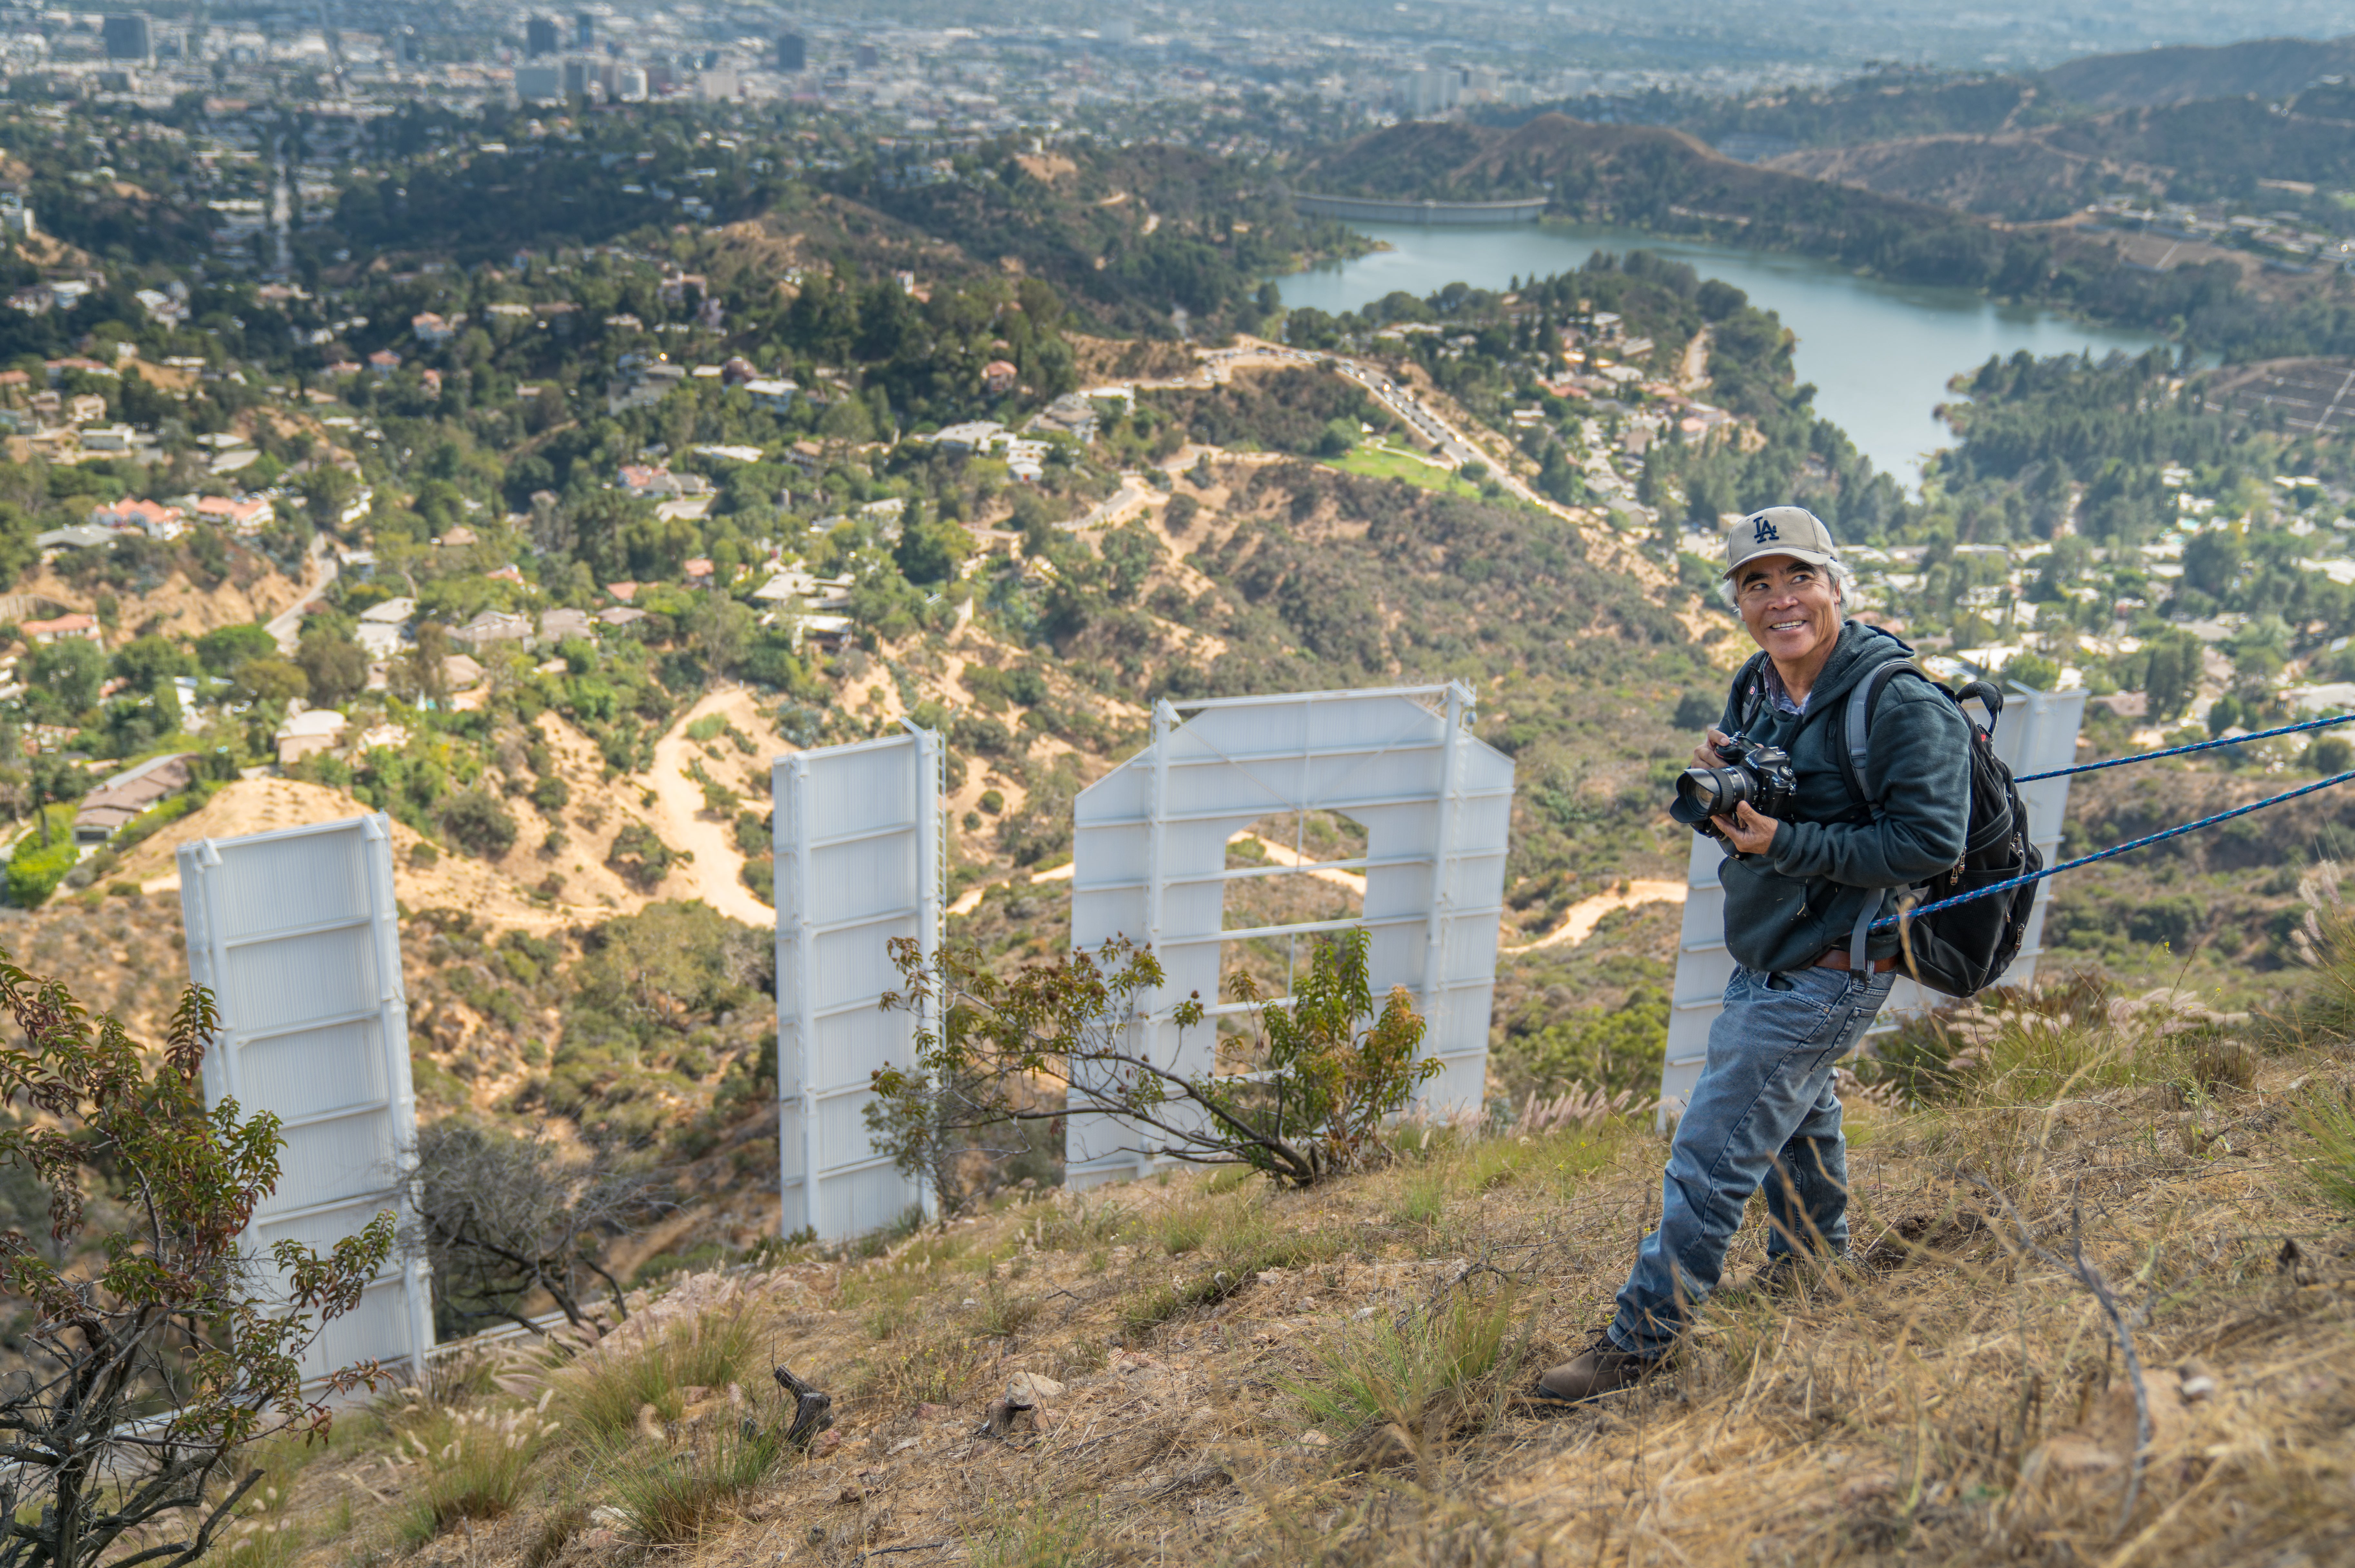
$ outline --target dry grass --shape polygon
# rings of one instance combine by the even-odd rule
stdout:
[[[688,1278],[638,1313],[643,1328],[549,1378],[583,1439],[558,1438],[529,1467],[512,1513],[475,1524],[464,1561],[498,1568],[588,1564],[653,1546],[679,1564],[846,1563],[879,1547],[911,1548],[872,1563],[1248,1565],[1872,1563],[2321,1564],[2355,1556],[2355,1235],[2343,1185],[2355,1185],[2355,1069],[2332,1040],[2202,1015],[2183,998],[2111,998],[2091,985],[1998,1002],[1954,1022],[1905,1068],[1921,1103],[1902,1109],[1887,1089],[1851,1102],[1856,1264],[1791,1300],[1724,1294],[1707,1305],[1673,1373],[1593,1406],[1557,1414],[1521,1402],[1532,1369],[1565,1355],[1599,1324],[1657,1208],[1663,1147],[1641,1118],[1476,1140],[1452,1128],[1406,1128],[1391,1164],[1301,1193],[1198,1175],[1037,1199],[850,1263],[799,1253],[760,1276]],[[679,1386],[735,1367],[760,1433],[780,1416],[766,1366],[782,1361],[836,1393],[840,1424],[815,1453],[756,1465],[740,1417],[709,1400],[648,1414],[655,1368]],[[362,1468],[383,1505],[346,1488],[297,1500],[304,1562],[326,1568],[389,1558],[423,1473]],[[1066,1391],[1003,1440],[975,1435],[985,1408],[1017,1371],[1060,1380]],[[1763,1258],[1763,1219],[1753,1216],[1728,1260],[1736,1279]],[[618,1431],[588,1447],[591,1414],[633,1400]],[[357,1506],[354,1527],[333,1536],[316,1523],[341,1496]],[[497,1383],[464,1395],[495,1411],[529,1404]],[[2151,1433],[2140,1445],[2129,1347]]]
[[[785,1452],[779,1433],[722,1421],[699,1427],[677,1446],[655,1445],[612,1445],[597,1453],[598,1469],[635,1539],[656,1547],[684,1547],[700,1541],[730,1506],[769,1477]]]
[[[464,1411],[445,1407],[428,1407],[396,1427],[400,1442],[410,1449],[428,1472],[410,1505],[400,1533],[414,1544],[425,1542],[464,1521],[496,1520],[512,1512],[522,1497],[525,1477],[543,1445],[560,1429],[557,1423],[545,1419],[547,1393],[537,1405],[494,1409],[485,1405]]]
[[[592,1440],[610,1440],[640,1425],[644,1410],[664,1423],[679,1421],[687,1404],[701,1393],[764,1378],[767,1371],[756,1365],[760,1337],[757,1325],[746,1311],[722,1309],[671,1325],[662,1332],[646,1334],[635,1347],[614,1345],[569,1369],[559,1382],[559,1405],[566,1421],[579,1425]]]

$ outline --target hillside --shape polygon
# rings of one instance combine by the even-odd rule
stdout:
[[[2041,79],[2055,91],[2078,101],[2105,107],[2169,105],[2196,100],[2251,96],[2270,100],[2298,92],[2325,76],[2344,75],[2355,68],[2355,35],[2327,40],[2291,37],[2258,39],[2221,46],[2184,46],[2085,58],[2047,69]]]
[[[2328,1563],[2355,1546],[2346,1407],[2350,1358],[2347,1065],[2336,1033],[2293,1044],[2174,1001],[2084,994],[1960,1021],[1941,1046],[1956,1069],[1913,1111],[1849,1085],[1857,1263],[1780,1300],[1727,1288],[1706,1307],[1674,1370],[1639,1389],[1557,1414],[1521,1399],[1537,1370],[1579,1348],[1600,1321],[1657,1194],[1663,1146],[1643,1118],[1559,1110],[1487,1138],[1409,1121],[1371,1169],[1286,1194],[1248,1179],[1181,1173],[1083,1194],[1012,1195],[994,1212],[842,1254],[796,1247],[633,1298],[631,1320],[559,1366],[525,1349],[442,1361],[427,1388],[341,1416],[331,1446],[268,1455],[272,1490],[240,1527],[274,1563],[384,1561],[588,1565],[645,1551],[685,1564],[911,1560],[996,1564],[1733,1563],[2061,1562]],[[831,1395],[833,1421],[804,1455],[780,1441],[792,1413],[770,1372],[783,1367]],[[1745,1279],[1764,1241],[1755,1222],[1735,1240],[1729,1280]],[[2297,1175],[2309,1166],[2342,1184],[2335,1201]]]
[[[2257,196],[2257,179],[2340,186],[2355,182],[2355,139],[2349,135],[2355,97],[2328,86],[2292,92],[2283,103],[2238,97],[2124,110],[2023,130],[1852,143],[1780,154],[1768,161],[1774,168],[1859,185],[1881,194],[2019,220],[2061,217],[2113,188],[2146,188],[2181,202]]]
[[[1297,189],[1383,196],[1484,199],[1551,192],[1552,208],[1573,217],[1619,223],[1668,233],[1699,232],[1753,246],[1829,257],[1897,279],[2034,292],[2043,288],[2051,243],[2005,237],[1979,220],[1951,209],[1721,157],[1690,135],[1663,127],[1592,124],[1549,113],[1510,131],[1466,124],[1407,123],[1313,157],[1294,177]]]

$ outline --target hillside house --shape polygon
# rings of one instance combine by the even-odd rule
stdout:
[[[189,763],[193,754],[176,754],[154,758],[112,777],[83,798],[74,821],[74,842],[80,844],[102,844],[123,828],[158,803],[187,789],[194,780]]]
[[[779,605],[799,598],[809,609],[828,610],[847,608],[854,579],[848,577],[820,578],[803,568],[788,568],[778,571],[751,596],[756,599]]]
[[[406,747],[410,735],[406,727],[397,723],[386,722],[361,731],[353,738],[353,748],[356,754],[378,749],[397,751]]]
[[[400,355],[389,348],[377,351],[368,355],[366,363],[369,375],[379,378],[388,377],[399,369],[402,362]]]
[[[825,469],[825,454],[822,447],[816,442],[805,440],[795,441],[781,454],[784,461],[806,477],[817,477]]]
[[[1070,393],[1058,397],[1029,420],[1028,429],[1045,434],[1065,433],[1083,444],[1092,443],[1097,434],[1099,415],[1093,403],[1081,394]]]
[[[527,648],[532,644],[536,634],[529,618],[510,611],[485,610],[451,632],[453,640],[465,643],[478,653],[500,642],[514,642]]]
[[[985,366],[982,372],[982,383],[985,393],[993,397],[1003,397],[1014,391],[1018,380],[1018,368],[1007,360],[996,359]]]
[[[674,472],[666,466],[625,464],[619,470],[619,482],[622,488],[634,497],[662,501],[710,495],[714,492],[709,481],[700,474]]]
[[[614,628],[625,627],[647,620],[647,612],[632,607],[617,605],[599,611],[594,618],[601,624]]]
[[[781,415],[789,412],[800,390],[797,384],[790,379],[756,377],[742,383],[745,390],[756,406],[769,412]]]
[[[569,639],[593,640],[596,629],[594,621],[587,612],[576,609],[559,608],[545,611],[539,619],[539,638],[544,644],[553,645]]]
[[[950,425],[939,430],[932,439],[936,447],[941,450],[965,454],[985,453],[1009,437],[1006,427],[994,420],[976,420]]]
[[[442,677],[445,689],[454,693],[474,688],[483,683],[485,672],[481,664],[466,654],[454,653],[444,656],[442,662]]]
[[[411,317],[412,334],[418,342],[432,346],[447,343],[455,334],[454,323],[437,313],[421,313]]]
[[[101,642],[101,632],[96,619],[89,614],[74,613],[49,620],[21,622],[17,630],[28,642],[37,645],[47,645],[63,641],[78,639],[96,642]]]
[[[280,766],[285,766],[332,748],[338,743],[348,722],[345,715],[334,709],[310,709],[290,716],[274,734]]]
[[[143,532],[152,538],[168,541],[185,532],[186,523],[179,509],[150,501],[132,500],[95,506],[88,516],[89,523],[121,532]]]
[[[271,501],[258,495],[235,496],[205,496],[196,502],[196,511],[200,518],[228,527],[240,535],[256,535],[272,520],[273,510]]]
[[[618,415],[631,408],[655,405],[683,384],[687,376],[684,366],[664,363],[641,365],[608,381],[606,397],[609,414]]]

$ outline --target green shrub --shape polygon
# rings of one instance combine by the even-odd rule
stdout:
[[[469,853],[485,859],[498,858],[513,847],[518,831],[514,818],[495,797],[480,789],[468,789],[453,794],[442,813],[442,827],[452,839]]]
[[[43,848],[37,838],[22,842],[7,864],[6,880],[10,900],[19,907],[34,908],[45,902],[79,860],[79,848],[67,837]]]
[[[1534,1033],[1508,1037],[1497,1052],[1497,1069],[1509,1092],[1518,1097],[1532,1090],[1556,1091],[1581,1084],[1614,1093],[1625,1088],[1657,1089],[1665,1051],[1669,1007],[1666,992],[1655,986],[1638,985],[1614,1010],[1587,1009],[1561,1017]]]

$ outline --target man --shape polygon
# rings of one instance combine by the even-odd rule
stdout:
[[[1840,771],[1847,694],[1870,670],[1911,653],[1896,638],[1843,617],[1849,577],[1826,524],[1804,508],[1777,505],[1745,518],[1729,531],[1725,590],[1761,651],[1740,670],[1720,724],[1695,754],[1696,767],[1723,767],[1714,748],[1732,733],[1788,752],[1797,786],[1787,821],[1765,816],[1743,800],[1733,816],[1710,819],[1729,852],[1721,868],[1727,948],[1736,961],[1697,1086],[1678,1124],[1665,1179],[1659,1227],[1645,1239],[1609,1328],[1582,1355],[1541,1375],[1537,1397],[1569,1404],[1634,1385],[1664,1363],[1701,1300],[1719,1285],[1726,1249],[1752,1194],[1764,1185],[1771,1234],[1757,1287],[1774,1291],[1848,1249],[1845,1150],[1833,1068],[1863,1034],[1889,992],[1900,942],[1894,930],[1864,935],[1869,923],[1896,910],[1898,892],[1953,866],[1963,853],[1969,805],[1969,726],[1954,703],[1918,673],[1890,676],[1873,706],[1860,810]]]

